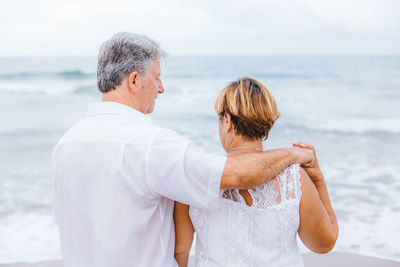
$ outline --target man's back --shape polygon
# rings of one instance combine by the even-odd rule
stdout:
[[[146,178],[146,168],[145,159],[151,139],[157,130],[146,116],[128,107],[113,103],[98,103],[104,106],[118,106],[123,113],[126,108],[126,114],[110,113],[105,109],[101,112],[89,111],[88,117],[70,129],[60,141],[53,153],[55,185],[56,183],[55,219],[60,228],[61,247],[66,266],[142,266],[149,258],[153,257],[153,250],[160,242],[162,234],[173,234],[166,219],[164,225],[158,226],[163,219],[159,217],[160,209],[168,209],[170,200],[159,201],[161,197],[151,193]],[[134,153],[134,161],[128,162],[124,161],[129,153]]]
[[[82,267],[177,266],[174,257],[174,228],[172,214],[175,200],[205,209],[212,209],[218,206],[220,179],[227,158],[206,154],[202,150],[172,131],[154,126],[147,116],[127,106],[112,102],[101,102],[90,105],[87,117],[68,131],[62,138],[53,151],[53,176],[55,180],[55,220],[59,227],[62,254],[65,267]]]

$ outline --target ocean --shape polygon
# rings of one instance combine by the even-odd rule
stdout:
[[[321,167],[325,175],[332,202],[339,222],[340,232],[335,250],[400,260],[400,56],[170,56],[162,65],[162,78],[166,93],[159,96],[152,117],[153,123],[175,130],[210,152],[224,154],[219,141],[216,116],[213,109],[214,101],[219,92],[228,82],[244,76],[256,77],[271,90],[276,99],[281,115],[264,144],[264,149],[292,146],[292,142],[300,141],[313,144],[316,148]],[[88,103],[101,100],[96,85],[96,57],[55,58],[0,58],[0,263],[47,260],[60,258],[58,234],[52,215],[53,184],[50,172],[51,153],[54,146],[67,129],[84,117]]]

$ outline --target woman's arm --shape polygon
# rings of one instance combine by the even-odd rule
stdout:
[[[304,143],[294,143],[293,146],[301,148],[305,148],[311,150],[313,153],[314,158],[314,162],[313,166],[308,166],[304,167],[304,169],[310,178],[318,193],[320,200],[327,212],[333,229],[333,234],[335,237],[335,242],[337,238],[339,230],[338,229],[338,223],[330,201],[327,187],[325,181],[324,177],[320,168],[318,159],[317,158],[315,149],[312,145]]]
[[[174,212],[173,217],[174,215],[175,233],[175,258],[179,266],[180,267],[187,267],[188,265],[189,254],[193,240],[194,233],[194,229],[189,215],[189,206],[185,204],[179,202],[175,202]]]
[[[298,231],[300,237],[303,243],[311,250],[317,253],[326,253],[332,250],[338,237],[338,226],[335,214],[331,205],[325,182],[323,178],[319,180],[317,184],[314,184],[310,177],[304,169],[300,169],[301,176],[300,181],[301,181],[302,195],[300,202],[300,225]]]

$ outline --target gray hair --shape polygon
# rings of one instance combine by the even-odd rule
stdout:
[[[135,70],[144,75],[145,75],[151,66],[154,60],[158,60],[166,56],[165,52],[160,47],[156,42],[145,36],[126,32],[119,32],[113,36],[110,40],[105,41],[100,48],[98,57],[97,76],[97,83],[99,91],[103,93],[109,92],[121,84],[122,79],[130,73]]]

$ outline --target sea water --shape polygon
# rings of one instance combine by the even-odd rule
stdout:
[[[400,56],[178,56],[171,56],[162,65],[162,78],[166,92],[157,98],[155,110],[151,116],[155,124],[173,129],[210,152],[224,154],[219,141],[216,116],[213,110],[214,101],[219,92],[228,82],[244,76],[256,77],[271,90],[276,99],[281,115],[264,144],[264,149],[292,146],[292,142],[300,141],[312,144],[316,147],[321,167],[325,175],[332,202],[338,218],[340,230],[336,250],[400,260],[400,102]],[[101,100],[96,87],[96,58],[1,58],[0,63],[0,263],[43,260],[60,258],[58,234],[52,215],[53,184],[50,165],[52,148],[67,129],[84,117],[88,103]]]

